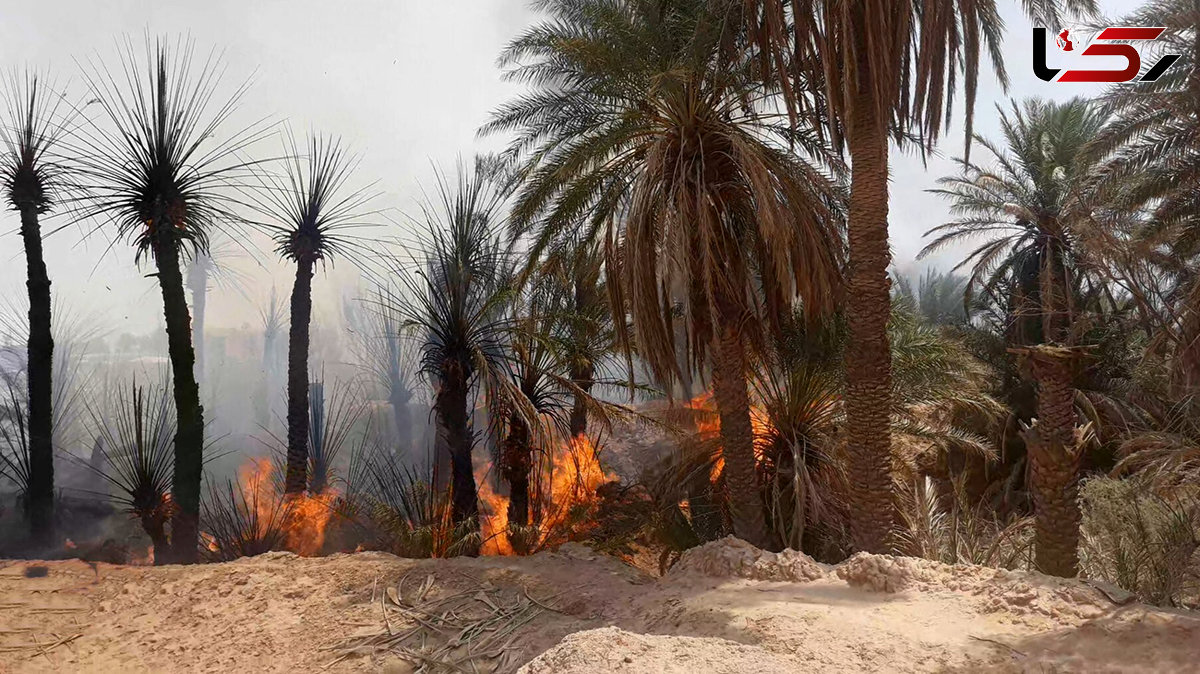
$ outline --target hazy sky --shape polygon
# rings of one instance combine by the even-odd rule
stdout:
[[[144,34],[192,37],[199,52],[223,48],[230,85],[251,76],[253,84],[236,118],[245,123],[265,116],[286,121],[299,131],[316,130],[340,135],[363,157],[358,176],[381,192],[378,205],[413,212],[420,186],[432,184],[432,166],[451,167],[455,159],[490,147],[476,140],[475,132],[491,110],[519,90],[503,81],[494,61],[504,44],[535,19],[522,0],[360,0],[337,2],[306,0],[70,0],[3,0],[0,16],[0,64],[6,67],[28,64],[47,70],[77,90],[82,82],[74,59],[100,58],[115,61],[116,41],[127,35],[140,45]],[[75,227],[58,233],[47,242],[46,256],[56,295],[73,311],[102,314],[114,332],[144,332],[162,321],[157,287],[134,266],[130,246],[120,242],[110,250],[106,232],[84,238]],[[896,156],[893,162],[891,200],[892,244],[898,266],[907,270],[920,246],[923,232],[948,218],[942,199],[924,192],[940,176],[957,170],[947,157],[933,157],[925,167],[918,156]],[[1097,93],[1096,85],[1048,84],[1035,78],[1030,69],[1030,26],[1015,0],[999,0],[1008,29],[1004,49],[1011,87],[1005,95],[989,72],[980,86],[976,128],[987,136],[998,127],[993,103],[1033,96],[1060,98]],[[5,211],[0,217],[0,301],[24,293],[25,270],[16,214]],[[265,250],[256,261],[237,262],[253,279],[248,292],[257,301],[268,295],[273,283],[285,298],[290,288],[290,271]],[[258,322],[249,302],[229,293],[213,292],[209,298],[210,326],[233,326]],[[334,310],[341,288],[319,274],[314,285],[318,302],[316,320]],[[940,148],[948,156],[960,155],[963,145],[961,128],[949,131]],[[1139,4],[1134,0],[1100,0],[1107,15],[1121,16]],[[352,275],[351,265],[341,264],[335,277],[343,280]],[[952,257],[942,256],[933,263],[947,267]]]

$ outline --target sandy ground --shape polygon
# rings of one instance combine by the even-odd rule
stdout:
[[[78,561],[0,561],[0,672],[194,672],[375,671],[454,671],[433,663],[454,662],[458,671],[520,670],[529,674],[607,672],[650,673],[844,671],[911,672],[1000,671],[1195,671],[1200,660],[1200,616],[1152,609],[1089,585],[1029,574],[863,555],[835,568],[823,567],[796,553],[777,556],[723,541],[688,553],[672,572],[660,579],[577,545],[527,558],[408,560],[374,552],[309,559],[279,552],[229,563],[182,567],[128,567]]]

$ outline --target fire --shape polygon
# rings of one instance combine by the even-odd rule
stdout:
[[[481,551],[483,555],[504,556],[513,555],[513,549],[508,537],[508,514],[509,498],[495,493],[488,479],[487,468],[482,473],[476,476],[480,513],[480,521],[483,544]]]
[[[562,526],[576,506],[588,504],[595,499],[596,490],[602,485],[617,479],[615,475],[604,470],[599,462],[596,449],[591,439],[584,435],[577,435],[555,449],[541,468],[541,476],[531,476],[531,482],[541,479],[541,491],[531,487],[530,500],[540,499],[542,518],[536,525],[538,529],[538,545],[545,543],[548,537]],[[510,555],[514,552],[508,533],[508,497],[495,493],[487,479],[490,466],[486,466],[476,476],[481,514],[481,531],[484,541],[481,553],[487,555]]]
[[[719,435],[721,426],[720,420],[712,391],[707,391],[683,404],[686,408],[699,412],[694,419],[698,434],[705,439],[715,438]],[[752,404],[750,411],[750,418],[754,441],[755,457],[760,463],[763,459],[767,440],[770,436],[772,428],[769,418],[764,410]],[[718,456],[713,463],[710,473],[710,482],[716,484],[723,472],[725,461],[724,456]]]
[[[257,519],[259,536],[265,536],[269,522],[280,517],[280,509],[283,508],[284,549],[302,556],[314,556],[320,553],[324,545],[326,529],[333,515],[333,504],[338,495],[335,489],[329,489],[319,494],[307,494],[280,496],[276,491],[273,478],[274,466],[268,458],[259,458],[250,460],[239,468],[239,482],[245,507],[254,509]],[[202,541],[209,550],[215,551],[219,550],[217,542],[211,535],[201,532]]]

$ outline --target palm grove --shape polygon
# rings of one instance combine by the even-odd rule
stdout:
[[[793,547],[832,560],[860,549],[1011,566],[1024,563],[1059,576],[1104,572],[1100,512],[1116,498],[1195,521],[1197,341],[1194,127],[1200,18],[1187,0],[1152,1],[1127,23],[1168,26],[1161,50],[1184,55],[1160,80],[1115,88],[1097,100],[1002,102],[998,136],[973,133],[979,70],[987,60],[1006,84],[1000,53],[1003,30],[995,2],[860,0],[539,0],[540,21],[509,43],[498,64],[526,92],[496,108],[479,134],[507,141],[506,150],[442,174],[415,219],[420,241],[388,254],[363,242],[385,234],[368,193],[353,187],[355,161],[333,137],[288,138],[279,154],[261,149],[272,125],[229,127],[244,86],[217,98],[217,71],[187,44],[126,48],[115,71],[91,62],[84,68],[89,104],[71,104],[33,75],[11,78],[2,175],[7,201],[19,213],[29,272],[27,390],[9,413],[21,427],[3,469],[20,486],[32,532],[48,542],[54,519],[54,445],[51,302],[38,218],[51,213],[133,244],[161,287],[173,390],[170,497],[136,507],[170,519],[170,560],[196,560],[206,437],[182,266],[207,254],[213,237],[247,229],[266,231],[295,271],[288,340],[286,494],[322,491],[328,466],[310,412],[309,331],[314,273],[336,259],[359,265],[374,285],[366,309],[387,340],[377,374],[396,413],[397,436],[411,444],[406,406],[422,383],[432,391],[434,472],[421,492],[408,466],[374,466],[365,471],[381,493],[404,481],[407,527],[444,505],[454,527],[420,549],[431,555],[480,550],[477,465],[485,438],[509,498],[505,522],[517,552],[536,549],[543,507],[538,463],[547,446],[650,414],[612,399],[661,397],[712,419],[644,478],[651,507],[619,515],[635,523],[618,535],[603,521],[593,537],[634,535],[677,549],[730,532],[763,548]],[[930,228],[924,253],[966,250],[954,271],[911,280],[888,274],[888,159],[895,149],[933,152],[959,104],[967,131],[959,171],[939,181],[953,218]],[[1021,5],[1038,26],[1096,17],[1090,0],[1032,0]],[[696,395],[697,385],[711,388],[710,404],[673,400]]]

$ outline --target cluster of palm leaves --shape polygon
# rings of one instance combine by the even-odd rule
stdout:
[[[247,160],[266,128],[256,123],[222,138],[242,88],[218,104],[214,69],[193,70],[193,47],[150,44],[143,58],[127,45],[118,72],[90,63],[86,77],[99,112],[65,134],[35,80],[21,81],[0,179],[22,219],[30,270],[28,424],[18,411],[18,462],[43,525],[51,438],[49,294],[36,218],[59,203],[131,242],[154,262],[164,302],[177,422],[172,447],[170,551],[178,562],[196,557],[204,441],[193,333],[182,270],[189,264],[202,297],[214,236],[240,226],[266,229],[282,259],[295,266],[288,340],[286,494],[327,491],[337,454],[366,412],[334,422],[308,370],[314,271],[340,257],[359,263],[373,286],[347,313],[360,365],[391,408],[393,432],[357,434],[344,501],[399,552],[438,556],[487,548],[486,518],[501,518],[517,553],[543,546],[554,500],[546,476],[560,447],[609,430],[611,419],[632,411],[606,401],[656,388],[671,397],[699,382],[711,388],[710,432],[688,441],[650,480],[649,526],[670,549],[731,533],[764,547],[795,547],[832,560],[862,549],[1013,566],[1025,559],[1042,571],[1069,576],[1080,571],[1081,475],[1111,471],[1176,506],[1198,480],[1200,433],[1193,421],[1200,378],[1200,275],[1197,271],[1195,108],[1200,79],[1193,71],[1200,18],[1188,0],[1152,0],[1129,22],[1170,27],[1161,49],[1184,55],[1166,77],[1113,90],[1098,100],[1024,101],[998,107],[1000,137],[973,133],[978,71],[986,54],[1006,84],[998,52],[1003,33],[996,2],[841,0],[537,0],[543,17],[500,54],[506,76],[528,90],[495,110],[480,134],[504,136],[507,149],[440,174],[416,221],[419,240],[397,239],[398,252],[368,255],[359,231],[377,223],[368,192],[351,187],[356,161],[336,138],[286,136],[281,161]],[[962,87],[967,141],[959,171],[939,182],[953,219],[932,228],[923,255],[965,253],[950,274],[929,273],[914,284],[888,268],[888,158],[893,145],[932,153]],[[272,529],[237,515],[253,511],[232,483],[210,494],[230,533]],[[1041,24],[1096,14],[1092,0],[1029,0],[1022,7]],[[409,406],[424,385],[432,396],[433,450],[425,471]],[[266,370],[278,357],[284,314],[274,297],[264,316]],[[502,514],[481,507],[479,493],[500,488],[508,502]],[[1123,540],[1093,531],[1089,541]],[[1114,557],[1092,549],[1085,561]]]

